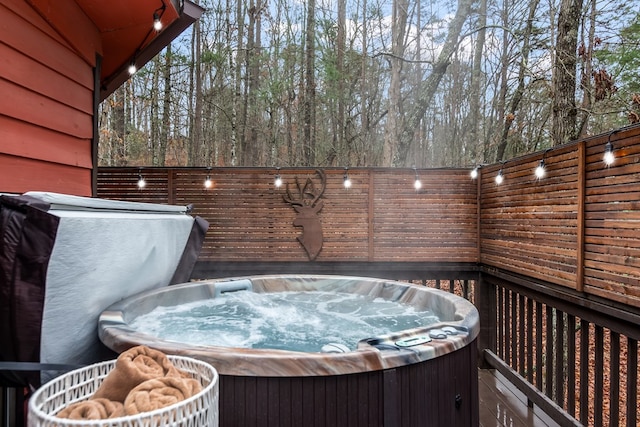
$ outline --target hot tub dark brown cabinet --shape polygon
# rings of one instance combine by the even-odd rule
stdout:
[[[479,426],[477,361],[476,341],[451,353],[419,363],[385,370],[345,375],[305,377],[260,377],[220,376],[220,427],[238,426],[301,427],[321,426],[368,427],[376,426],[454,427]]]

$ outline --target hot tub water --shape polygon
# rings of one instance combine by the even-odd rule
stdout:
[[[256,293],[249,291],[228,292],[216,298],[166,307],[160,306],[149,312],[134,319],[130,324],[134,329],[166,340],[195,345],[207,345],[242,348],[276,349],[307,352],[318,352],[328,344],[341,344],[354,351],[359,341],[369,337],[422,327],[438,322],[438,318],[430,311],[417,309],[412,306],[398,302],[351,293],[295,291],[272,293]]]

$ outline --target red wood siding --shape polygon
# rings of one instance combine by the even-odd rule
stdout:
[[[55,7],[61,10],[47,21],[43,19],[41,13],[22,0],[8,0],[0,3],[0,192],[20,193],[33,190],[58,192],[91,196],[91,183],[94,94],[93,66],[96,56],[88,53],[93,47],[98,34],[86,17],[84,22],[66,22],[59,17],[65,13],[80,19],[75,2],[56,2]],[[47,8],[46,1],[37,1],[39,7]],[[82,31],[68,29],[73,24]]]

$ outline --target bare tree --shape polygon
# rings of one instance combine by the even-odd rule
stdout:
[[[504,155],[508,142],[508,138],[511,127],[516,117],[520,103],[523,98],[528,70],[527,65],[529,57],[531,38],[533,30],[533,22],[537,12],[539,0],[531,0],[529,4],[529,10],[525,28],[522,34],[522,47],[520,51],[519,66],[517,81],[517,87],[512,95],[511,100],[507,108],[507,112],[504,118],[504,124],[500,141],[497,148],[496,161],[503,161]]]
[[[392,45],[391,56],[389,60],[391,64],[391,73],[388,100],[389,107],[386,121],[385,134],[383,149],[382,162],[384,166],[391,166],[394,162],[398,145],[398,140],[402,123],[401,87],[403,59],[405,50],[405,33],[407,25],[408,11],[408,0],[394,0],[393,4],[392,23]],[[416,125],[413,129],[417,129]]]
[[[441,51],[428,77],[421,82],[420,86],[416,88],[418,95],[415,105],[412,106],[411,110],[406,112],[404,126],[399,136],[398,147],[398,164],[402,165],[406,165],[407,161],[407,153],[412,143],[415,132],[427,110],[450,63],[450,59],[458,47],[460,37],[464,23],[471,13],[471,6],[474,0],[458,0],[458,4],[456,13],[449,25],[446,39],[443,44]]]
[[[315,71],[315,13],[316,11],[315,0],[307,0],[307,19],[305,33],[305,66],[304,89],[303,118],[303,133],[305,152],[305,165],[311,165],[315,164],[316,141],[316,131],[315,112],[316,104],[315,100],[316,94]]]
[[[555,50],[556,54],[553,72],[553,92],[552,101],[553,105],[552,138],[554,145],[559,145],[576,138],[576,121],[577,117],[576,96],[577,41],[582,5],[582,0],[561,0],[558,18],[558,30]]]

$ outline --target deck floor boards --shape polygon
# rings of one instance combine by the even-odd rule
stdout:
[[[557,423],[550,419],[541,409],[536,407],[532,408],[528,407],[526,397],[498,371],[479,369],[479,409],[480,427],[560,427]]]

